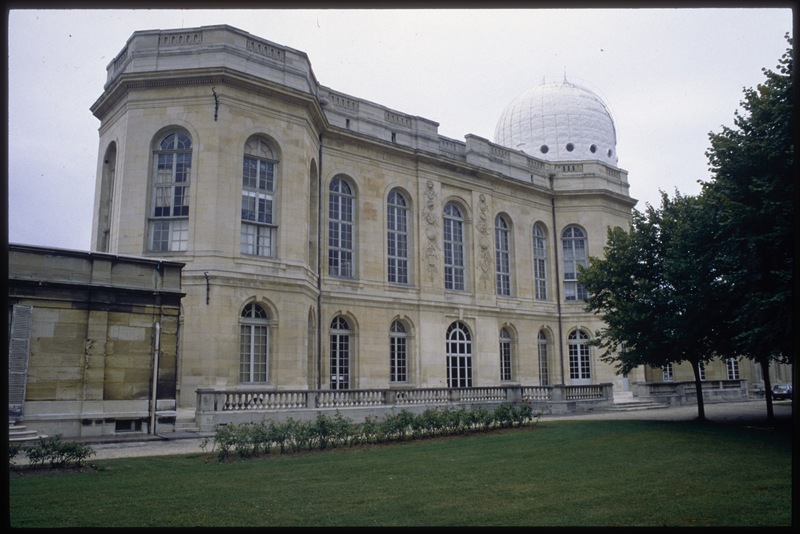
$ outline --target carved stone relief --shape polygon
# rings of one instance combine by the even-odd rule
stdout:
[[[476,225],[480,249],[480,257],[479,261],[480,275],[484,290],[486,289],[486,283],[490,276],[490,272],[492,263],[492,255],[490,250],[491,240],[489,231],[490,227],[487,214],[488,206],[484,193],[479,195],[479,214]]]
[[[438,269],[440,248],[438,244],[438,237],[439,233],[438,226],[439,222],[437,210],[437,197],[433,182],[429,179],[426,183],[425,196],[425,203],[422,214],[427,224],[425,230],[425,234],[427,241],[424,247],[424,254],[427,263],[426,268],[429,274],[431,282],[434,282]]]

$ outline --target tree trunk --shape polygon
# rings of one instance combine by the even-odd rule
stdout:
[[[774,417],[772,393],[771,389],[772,389],[769,373],[770,359],[763,359],[759,361],[764,379],[765,394],[767,410],[767,419],[770,423],[774,421]]]
[[[698,415],[697,419],[700,421],[705,421],[704,402],[702,387],[702,383],[700,376],[699,361],[692,358],[691,363],[693,369],[695,380],[696,395],[697,399]]]

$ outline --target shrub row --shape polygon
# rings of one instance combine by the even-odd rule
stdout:
[[[366,417],[360,424],[344,417],[338,412],[332,417],[319,412],[313,421],[301,422],[290,418],[281,424],[266,420],[259,423],[229,424],[218,427],[213,438],[213,447],[220,461],[224,461],[234,454],[241,458],[250,457],[277,451],[282,454],[304,450],[322,450],[339,447],[446,436],[489,431],[493,429],[515,427],[538,422],[541,412],[534,412],[529,403],[503,403],[490,410],[483,407],[469,408],[429,408],[417,415],[407,410],[389,413],[381,420],[373,416]],[[206,439],[201,446],[205,449],[208,444]]]
[[[76,442],[62,441],[62,434],[54,437],[39,438],[35,445],[9,444],[9,463],[18,455],[24,452],[29,461],[29,467],[34,469],[47,465],[53,469],[67,466],[80,467],[87,458],[96,453],[91,447]]]

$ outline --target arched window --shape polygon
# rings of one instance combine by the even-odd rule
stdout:
[[[389,283],[408,284],[408,264],[409,260],[408,237],[408,211],[406,199],[397,189],[390,191],[387,201],[387,253],[388,279]]]
[[[472,387],[471,337],[468,329],[466,325],[460,322],[453,322],[447,330],[446,338],[447,370],[448,387],[453,388]]]
[[[465,290],[464,238],[463,229],[464,220],[461,212],[455,204],[449,202],[445,207],[443,216],[444,220],[444,265],[445,270],[444,275],[445,289],[452,290]]]
[[[192,139],[185,133],[176,131],[166,134],[157,144],[153,155],[154,165],[152,181],[153,189],[149,225],[149,249],[153,252],[187,251],[188,243],[189,192],[192,151]]]
[[[277,170],[277,159],[274,152],[266,140],[257,136],[252,136],[245,145],[244,150],[242,181],[241,226],[240,249],[242,254],[270,257],[274,255],[275,232],[277,227],[273,208],[275,197]]]
[[[569,348],[569,362],[571,383],[577,385],[590,383],[591,376],[590,369],[590,363],[589,336],[583,330],[576,330],[569,334],[568,342]]]
[[[390,381],[394,383],[407,381],[407,334],[406,329],[401,321],[396,320],[391,323],[390,332]]]
[[[507,296],[511,296],[511,271],[510,256],[509,227],[507,222],[502,216],[498,215],[495,220],[496,270],[496,290],[498,295]]]
[[[587,250],[586,237],[583,230],[575,226],[569,226],[562,233],[563,262],[564,266],[564,290],[565,300],[569,301],[584,300],[588,297],[584,285],[578,282],[578,265],[587,266]]]
[[[347,320],[341,316],[337,316],[332,322],[330,328],[330,389],[335,390],[349,389],[350,384],[351,331]]]
[[[354,242],[354,196],[351,185],[343,178],[338,176],[332,180],[329,190],[329,234],[328,253],[329,275],[345,278],[353,278]]]
[[[535,299],[540,300],[547,300],[547,271],[546,267],[547,261],[546,236],[544,227],[538,223],[534,225],[533,236],[534,275],[535,293]]]
[[[549,375],[548,352],[548,340],[546,332],[544,330],[540,330],[537,338],[538,354],[539,377],[540,385],[543,386],[547,386],[550,384]]]
[[[512,380],[512,341],[508,331],[506,328],[502,328],[499,335],[500,372],[501,381],[508,381]]]
[[[250,303],[244,307],[240,317],[240,383],[268,383],[269,336],[268,315],[261,305]]]

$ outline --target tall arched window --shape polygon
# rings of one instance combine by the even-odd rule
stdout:
[[[511,271],[510,256],[509,227],[507,222],[502,216],[498,215],[495,220],[496,270],[496,290],[498,295],[507,296],[511,296]]]
[[[390,332],[390,381],[394,383],[407,381],[407,334],[406,329],[401,321],[396,320],[391,323]]]
[[[337,176],[332,180],[329,190],[329,216],[328,261],[330,275],[345,278],[353,278],[354,242],[354,194],[351,186],[344,178]]]
[[[570,377],[572,383],[577,385],[590,383],[591,376],[590,369],[590,363],[589,336],[583,330],[577,330],[570,333],[568,338],[569,354]]]
[[[388,279],[389,283],[408,284],[408,264],[409,260],[408,249],[408,211],[406,199],[397,189],[390,191],[387,201],[387,253]]]
[[[540,329],[537,340],[538,354],[539,377],[540,385],[543,386],[547,386],[550,384],[549,375],[548,352],[548,340],[546,332]]]
[[[330,389],[335,390],[349,389],[350,383],[351,333],[350,327],[346,319],[338,315],[332,322],[330,328]]]
[[[187,251],[188,243],[189,192],[192,149],[192,139],[184,132],[171,132],[162,137],[157,144],[153,155],[154,165],[152,183],[152,207],[149,220],[149,249],[153,252]]]
[[[273,207],[276,187],[277,158],[269,143],[261,137],[253,136],[245,143],[244,152],[242,182],[241,226],[240,250],[242,254],[270,257],[274,255],[276,224]]]
[[[501,381],[508,381],[512,380],[512,340],[507,328],[502,328],[499,335],[500,372]]]
[[[578,282],[578,265],[587,266],[587,249],[585,232],[576,226],[569,226],[562,232],[563,263],[564,265],[564,290],[565,300],[569,301],[584,300],[588,297],[584,285]]]
[[[534,273],[535,299],[540,300],[547,300],[547,271],[546,266],[547,262],[546,235],[544,227],[538,223],[534,225],[533,238]]]
[[[461,212],[455,204],[449,202],[445,207],[443,216],[444,222],[443,240],[444,244],[444,265],[445,271],[444,275],[445,289],[452,290],[465,290],[464,238],[463,229],[464,220]]]
[[[448,387],[453,388],[472,387],[471,337],[468,329],[466,325],[460,322],[453,322],[447,330],[446,338],[447,370]]]
[[[268,315],[262,306],[254,303],[250,303],[244,307],[240,317],[240,383],[266,383],[268,379],[269,336]]]

